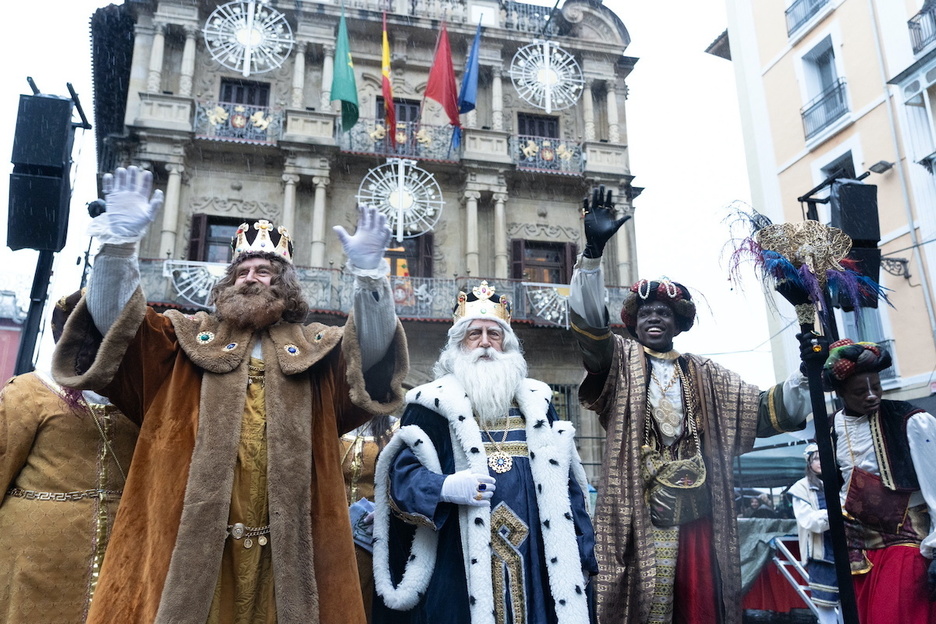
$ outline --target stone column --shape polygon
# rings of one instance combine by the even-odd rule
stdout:
[[[509,276],[509,269],[506,212],[505,203],[509,197],[506,193],[495,193],[493,197],[495,202],[494,219],[494,242],[495,250],[494,254],[495,262],[495,277],[499,279],[507,279]]]
[[[327,111],[331,110],[331,88],[333,79],[334,67],[334,59],[335,49],[334,45],[327,44],[323,46],[324,54],[321,91],[321,111]]]
[[[636,258],[633,250],[636,249],[636,235],[634,225],[634,220],[630,218],[622,227],[615,237],[616,250],[618,263],[617,268],[618,273],[616,283],[627,286],[633,283],[638,279]]]
[[[180,74],[179,91],[179,95],[185,97],[191,97],[193,89],[193,79],[195,66],[196,39],[200,29],[193,27],[185,27],[185,41],[183,51]]]
[[[466,191],[464,194],[466,209],[465,221],[466,267],[467,273],[472,276],[480,276],[479,238],[478,225],[478,200],[480,197],[480,193],[476,191]]]
[[[326,188],[329,183],[329,178],[322,176],[314,176],[312,180],[315,188],[314,195],[312,218],[312,236],[311,259],[310,263],[312,267],[325,267],[326,236],[325,227],[325,216]]]
[[[184,166],[176,164],[167,164],[168,179],[164,202],[162,225],[160,239],[159,258],[164,259],[176,258],[176,242],[178,230],[180,203],[181,178],[184,171]]]
[[[281,225],[285,227],[291,236],[295,233],[296,197],[297,190],[296,186],[300,179],[299,175],[291,174],[285,174],[281,177],[285,184],[284,193],[283,215]]]
[[[150,56],[147,79],[147,93],[157,93],[161,91],[162,71],[164,55],[166,24],[157,22],[154,26],[154,33]]]
[[[297,42],[292,83],[292,93],[291,106],[294,108],[302,108],[304,99],[305,75],[305,65],[306,59],[304,42]]]
[[[618,112],[617,102],[616,83],[612,79],[606,82],[607,93],[606,98],[606,106],[608,121],[608,139],[611,144],[620,143],[620,126]]]
[[[595,141],[595,128],[594,109],[592,91],[592,81],[587,81],[582,95],[585,130],[584,140],[588,141]]]
[[[492,91],[492,126],[494,130],[504,131],[503,108],[502,73],[500,69],[496,68],[493,70]]]

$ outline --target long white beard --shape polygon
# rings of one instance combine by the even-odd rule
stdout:
[[[460,352],[455,358],[451,372],[464,388],[475,413],[483,423],[489,424],[496,420],[507,416],[520,382],[525,378],[527,370],[526,363],[521,353],[503,353],[491,348],[478,348],[470,352]],[[481,359],[484,355],[491,359]]]

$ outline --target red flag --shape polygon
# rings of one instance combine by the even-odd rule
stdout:
[[[382,55],[382,93],[384,101],[385,115],[385,121],[389,135],[391,146],[396,147],[396,124],[395,105],[393,99],[393,93],[390,79],[391,63],[391,59],[389,43],[386,26],[386,14],[384,11],[383,16]]]
[[[460,128],[460,122],[458,104],[458,98],[447,29],[443,22],[437,45],[434,60],[429,75],[425,96],[438,102],[442,105],[452,125]]]

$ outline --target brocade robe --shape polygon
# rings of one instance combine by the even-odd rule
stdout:
[[[364,622],[340,462],[339,436],[377,413],[392,411],[400,404],[402,379],[407,369],[405,339],[400,326],[385,359],[363,375],[353,317],[342,327],[280,323],[254,333],[234,329],[203,312],[189,317],[174,311],[161,315],[147,308],[141,291],[137,291],[102,341],[83,300],[68,321],[54,358],[55,378],[74,387],[106,387],[106,393],[141,429],[137,452],[88,622],[206,622],[217,580],[227,533],[235,466],[247,385],[249,357],[255,340],[260,340],[265,368],[265,407],[268,447],[269,545],[272,555],[277,617],[281,622]],[[90,348],[97,356],[88,371],[75,370],[78,356]]]
[[[14,624],[36,621],[51,624],[78,624],[85,621],[124,486],[124,477],[130,465],[139,428],[113,406],[82,403],[73,406],[65,401],[62,388],[33,372],[12,378],[0,394],[0,488],[5,493],[0,504],[0,568],[5,576],[0,588],[0,622]]]
[[[599,623],[643,624],[648,618],[656,573],[656,555],[640,462],[647,411],[648,363],[644,348],[637,341],[589,327],[585,333],[613,342],[613,356],[608,374],[588,374],[579,391],[584,406],[597,412],[607,435],[595,519],[597,538],[596,552],[600,570],[596,583]],[[762,393],[756,386],[743,382],[737,374],[706,358],[684,353],[695,394],[694,412],[698,423],[712,509],[712,549],[717,570],[716,585],[719,593],[717,607],[721,624],[741,624],[741,592],[740,559],[733,487],[733,457],[751,450],[755,438],[803,428],[806,414],[787,414],[783,406],[782,385]],[[576,317],[576,330],[581,332],[582,319]]]

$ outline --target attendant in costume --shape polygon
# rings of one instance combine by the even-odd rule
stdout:
[[[64,624],[84,622],[93,596],[139,430],[103,396],[60,386],[47,374],[36,371],[11,378],[0,394],[0,486],[5,494],[0,505],[0,566],[7,578],[0,588],[0,623],[38,622]],[[53,310],[51,326],[54,339],[59,340],[65,320],[80,298],[80,292],[59,300]]]
[[[405,339],[393,310],[384,252],[391,233],[375,210],[363,209],[354,237],[336,227],[355,277],[354,309],[343,328],[303,323],[308,312],[291,258],[291,246],[286,231],[263,220],[239,228],[233,243],[234,259],[212,293],[216,311],[188,316],[173,310],[160,315],[145,305],[135,247],[162,201],[160,190],[150,198],[152,176],[133,167],[103,179],[108,211],[93,221],[91,233],[105,243],[97,255],[90,289],[69,320],[54,357],[55,379],[69,386],[100,389],[142,430],[88,622],[364,622],[340,462],[339,436],[367,421],[375,413],[387,413],[399,407],[407,367]],[[86,369],[79,361],[90,352],[94,361]]]
[[[811,599],[817,608],[819,624],[836,624],[838,620],[837,609],[839,600],[827,511],[821,474],[821,465],[817,444],[809,444],[806,449],[806,473],[804,477],[792,485],[788,491],[797,523],[801,561],[805,565],[808,574]]]
[[[906,402],[883,400],[879,372],[891,366],[891,355],[879,344],[842,339],[830,345],[828,359],[823,369],[823,379],[829,389],[834,390],[845,406],[833,416],[836,461],[843,477],[841,497],[858,611],[862,624],[931,624],[936,621],[935,587],[936,565],[933,560],[936,535],[933,519],[936,512],[936,417]],[[927,571],[931,582],[927,588]]]
[[[376,479],[374,566],[377,596],[374,607],[374,623],[490,624],[511,622],[588,624],[589,618],[588,584],[597,567],[593,552],[593,532],[586,506],[587,485],[570,422],[557,420],[549,385],[526,377],[527,367],[517,338],[511,328],[509,303],[484,281],[469,294],[459,293],[447,344],[433,370],[436,380],[408,391],[400,429],[379,458]]]
[[[367,423],[341,436],[342,467],[348,504],[351,510],[352,528],[355,540],[355,553],[363,601],[368,622],[371,622],[371,607],[374,590],[373,573],[372,543],[374,479],[377,457],[398,427],[398,420],[389,415],[379,415]]]
[[[673,338],[693,325],[696,307],[687,288],[669,279],[641,280],[632,286],[624,302],[621,319],[630,334],[629,338],[611,333],[600,261],[604,246],[628,217],[615,219],[610,193],[600,189],[584,205],[586,248],[573,273],[571,294],[572,326],[583,355],[586,376],[579,390],[583,405],[596,411],[607,434],[595,520],[600,573],[597,580],[598,618],[604,624],[621,623],[674,622],[735,624],[742,622],[740,562],[733,484],[732,457],[751,450],[755,438],[802,428],[809,411],[808,386],[799,371],[784,383],[764,392],[742,381],[737,374],[704,357],[674,351]]]

